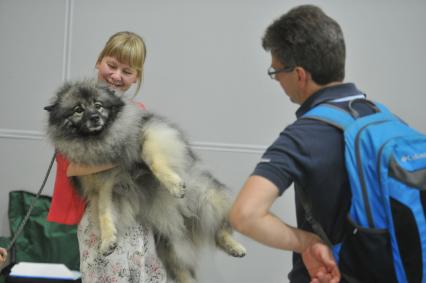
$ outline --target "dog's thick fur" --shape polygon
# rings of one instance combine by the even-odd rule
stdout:
[[[230,200],[224,185],[219,182],[207,171],[201,168],[200,163],[190,148],[182,133],[178,128],[157,115],[143,110],[138,106],[118,96],[106,87],[97,86],[95,82],[89,80],[67,83],[61,87],[51,102],[45,109],[49,111],[48,136],[57,150],[72,162],[93,165],[110,163],[117,165],[113,169],[95,174],[72,178],[74,182],[97,212],[101,237],[100,251],[105,255],[111,253],[115,247],[119,230],[138,221],[150,224],[157,238],[157,251],[170,277],[180,283],[196,282],[196,257],[201,246],[206,243],[214,243],[230,255],[240,257],[245,255],[245,248],[231,237],[231,229],[226,219],[230,204]]]

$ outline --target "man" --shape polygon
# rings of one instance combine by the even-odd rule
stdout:
[[[346,216],[349,208],[351,194],[344,162],[344,145],[342,132],[336,128],[320,121],[308,119],[299,119],[302,115],[320,103],[334,101],[337,107],[348,108],[348,100],[365,97],[352,83],[343,83],[345,71],[345,45],[343,35],[339,24],[324,13],[320,8],[308,4],[294,8],[270,25],[266,31],[263,40],[264,49],[271,52],[272,64],[267,74],[279,83],[292,102],[301,105],[296,114],[298,119],[284,130],[264,154],[260,162],[241,190],[231,210],[230,219],[233,226],[242,233],[262,243],[276,248],[293,251],[293,267],[288,276],[291,282],[340,282],[340,274],[330,249],[314,234],[311,225],[305,219],[305,212],[301,204],[299,195],[296,193],[296,205],[297,229],[289,226],[270,212],[270,208],[276,199],[293,183],[297,192],[303,191],[311,203],[314,218],[318,221],[333,244],[340,243],[343,239]],[[353,103],[362,116],[374,111],[365,103]]]

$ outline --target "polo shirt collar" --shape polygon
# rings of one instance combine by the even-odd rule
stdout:
[[[328,101],[345,97],[357,95],[362,94],[366,95],[358,89],[353,83],[343,83],[336,85],[332,86],[321,89],[313,94],[304,102],[302,104],[296,112],[296,117],[298,118],[317,105]]]

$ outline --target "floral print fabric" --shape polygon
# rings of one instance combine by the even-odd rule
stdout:
[[[118,244],[114,251],[108,256],[104,256],[99,251],[100,238],[97,222],[92,219],[94,215],[91,211],[89,204],[85,213],[78,227],[78,236],[80,251],[80,270],[82,274],[82,282],[93,283],[163,283],[167,282],[166,272],[156,253],[155,244],[152,232],[149,226],[138,224],[130,227],[125,231],[118,235]]]

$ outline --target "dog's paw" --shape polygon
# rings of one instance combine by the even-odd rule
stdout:
[[[193,277],[193,276],[189,270],[185,269],[180,269],[176,271],[176,280],[175,278],[176,283],[197,283]]]
[[[246,250],[244,246],[234,239],[229,231],[225,229],[220,229],[222,230],[219,230],[216,236],[217,245],[224,251],[228,254],[235,257],[244,257],[246,254]]]
[[[103,256],[109,256],[115,250],[117,246],[117,241],[115,240],[111,240],[113,241],[102,241],[100,248],[100,251]]]
[[[177,198],[184,198],[186,186],[183,180],[176,174],[170,174],[166,176],[163,175],[162,182],[167,189],[170,193],[173,196]]]
[[[184,182],[176,184],[174,187],[170,187],[169,190],[169,191],[174,197],[179,198],[183,198],[185,195],[185,191],[186,187]]]
[[[237,243],[233,243],[232,245],[227,247],[226,252],[230,255],[234,257],[244,257],[246,254],[247,253],[246,250],[241,244]]]

